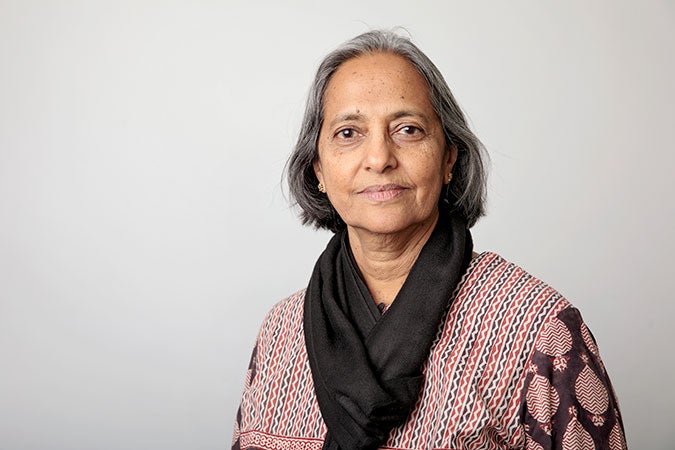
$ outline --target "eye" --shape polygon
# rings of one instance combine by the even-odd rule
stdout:
[[[405,141],[414,142],[424,138],[425,134],[424,130],[418,126],[412,125],[402,125],[395,130],[394,138],[401,141]]]
[[[335,136],[339,139],[352,139],[357,136],[357,132],[353,129],[349,128],[345,128],[338,131]]]
[[[415,126],[409,125],[399,128],[399,132],[406,135],[413,136],[418,134],[422,132],[423,131],[419,128]]]

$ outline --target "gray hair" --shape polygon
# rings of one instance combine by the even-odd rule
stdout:
[[[348,60],[368,53],[391,53],[401,56],[411,63],[425,79],[429,87],[430,100],[443,128],[446,145],[457,147],[458,155],[453,170],[453,178],[447,189],[443,190],[439,201],[447,200],[463,217],[471,228],[485,212],[487,171],[485,166],[487,155],[481,142],[469,128],[464,115],[454,98],[440,71],[426,55],[408,39],[391,31],[375,30],[360,35],[348,41],[327,55],[321,63],[311,86],[301,127],[296,146],[287,163],[286,168],[291,198],[300,206],[302,223],[337,232],[346,226],[327,197],[317,189],[318,181],[312,164],[318,159],[318,142],[323,120],[323,98],[328,83],[339,66]]]

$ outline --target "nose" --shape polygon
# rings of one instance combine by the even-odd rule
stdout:
[[[375,133],[369,137],[365,147],[365,151],[363,163],[366,170],[378,173],[384,173],[398,166],[395,151],[396,145],[387,133]]]

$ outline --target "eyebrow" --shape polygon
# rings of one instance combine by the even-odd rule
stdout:
[[[397,112],[392,115],[391,118],[393,120],[404,117],[419,117],[426,121],[428,121],[428,117],[420,111],[414,110],[404,110]]]
[[[365,115],[358,113],[343,113],[345,114],[340,114],[334,119],[330,122],[329,127],[332,127],[341,122],[356,121],[362,121],[366,119]],[[390,120],[395,120],[404,117],[419,117],[425,121],[428,121],[428,117],[420,111],[414,110],[402,110],[394,113],[388,116]]]
[[[329,126],[332,127],[341,122],[352,121],[361,121],[365,119],[365,115],[358,113],[346,113],[342,114],[339,114],[335,119],[330,122]]]

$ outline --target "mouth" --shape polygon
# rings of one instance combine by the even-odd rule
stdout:
[[[360,191],[357,194],[366,199],[376,202],[381,202],[393,199],[401,195],[408,188],[397,184],[387,184],[385,185],[371,185]]]

